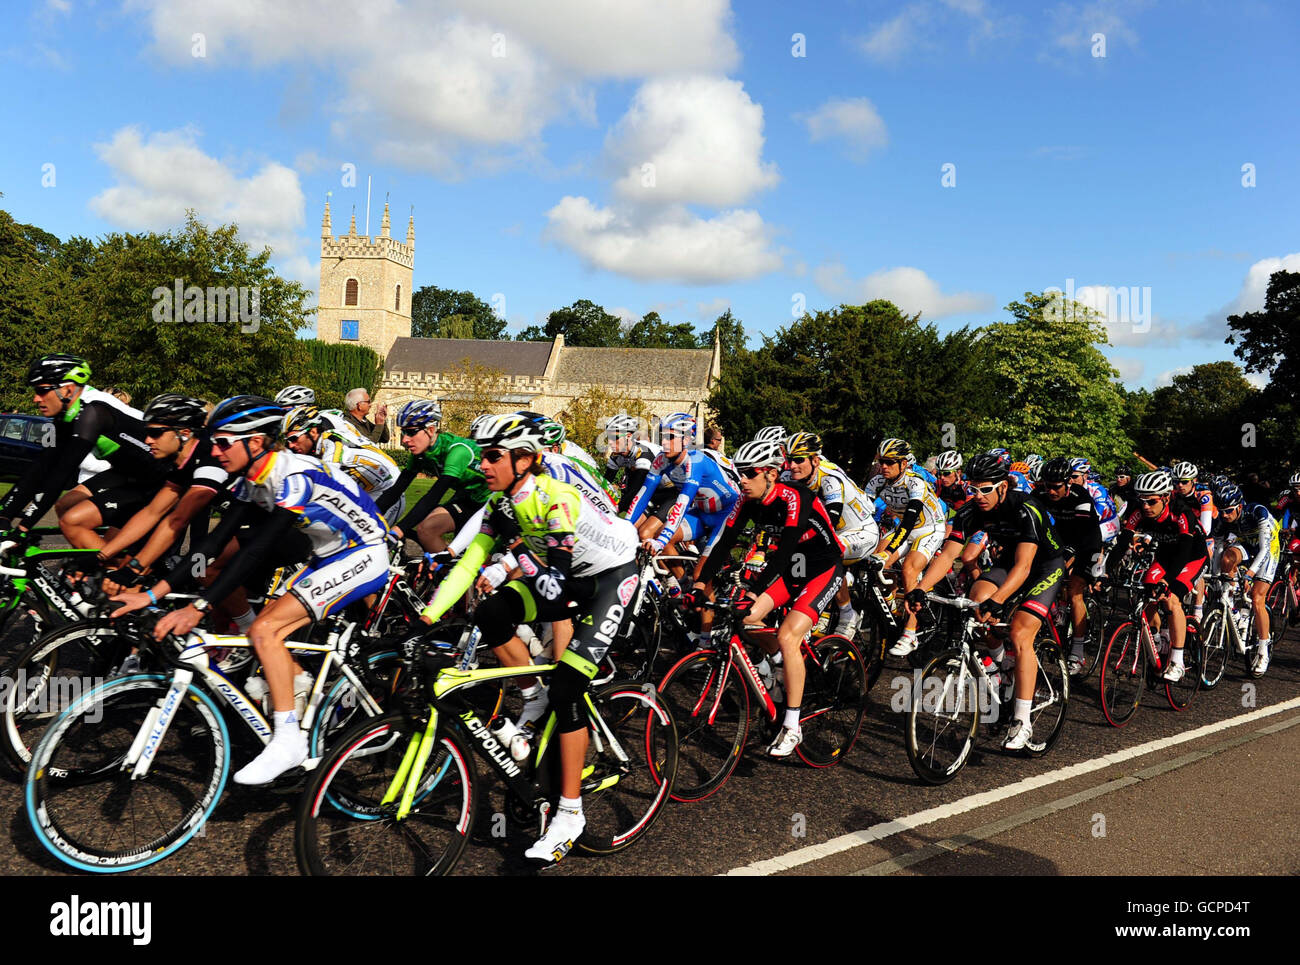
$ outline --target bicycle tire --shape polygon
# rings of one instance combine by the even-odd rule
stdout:
[[[229,735],[221,714],[211,697],[191,683],[179,703],[146,777],[136,780],[118,765],[131,747],[150,708],[168,692],[172,678],[157,673],[123,677],[92,690],[59,715],[36,746],[25,779],[25,802],[29,822],[40,843],[61,861],[79,870],[107,873],[135,870],[160,861],[185,844],[203,825],[218,802],[229,775]],[[67,779],[56,776],[60,769],[76,775]]]
[[[1186,629],[1183,652],[1185,673],[1182,679],[1176,683],[1165,681],[1166,695],[1171,707],[1180,713],[1189,707],[1201,685],[1203,672],[1199,632],[1194,621],[1189,620]]]
[[[720,683],[720,672],[714,665],[723,661],[714,650],[700,650],[679,659],[659,683],[659,697],[668,705],[678,729],[677,771],[671,799],[681,802],[693,802],[703,800],[715,793],[725,784],[738,765],[748,738],[750,714],[749,690],[736,668],[731,668],[724,685]],[[715,700],[719,706],[709,721]],[[719,697],[718,686],[725,687]]]
[[[1096,672],[1105,641],[1105,618],[1101,601],[1091,594],[1085,594],[1085,602],[1087,629],[1084,646],[1085,664],[1077,676],[1082,680]]]
[[[1125,726],[1131,719],[1140,703],[1146,680],[1148,657],[1145,646],[1141,643],[1139,629],[1131,620],[1119,625],[1112,635],[1101,662],[1099,697],[1103,713],[1108,723],[1117,728]]]
[[[857,740],[865,711],[867,683],[862,655],[851,641],[841,635],[827,635],[812,645],[815,661],[805,661],[806,672],[800,722],[803,737],[795,752],[806,765],[819,768],[835,766],[851,751]]]
[[[19,775],[25,772],[34,746],[53,718],[73,703],[77,697],[101,683],[129,652],[130,644],[109,621],[98,620],[60,625],[50,629],[22,650],[0,674],[0,749],[7,764]],[[105,643],[88,644],[87,637]]]
[[[1281,578],[1275,579],[1266,596],[1266,607],[1269,614],[1271,631],[1280,635],[1287,625],[1287,621],[1290,611],[1290,596],[1284,573]]]
[[[340,675],[322,700],[308,736],[308,757],[313,758],[324,756],[334,738],[351,729],[365,709],[363,703],[351,701],[354,688],[348,679]],[[383,711],[387,700],[394,695],[394,688],[403,665],[398,651],[385,649],[365,656],[367,671],[374,676],[370,693]]]
[[[583,813],[587,824],[575,847],[592,854],[607,855],[624,849],[645,835],[657,820],[671,794],[678,764],[678,738],[672,714],[652,685],[615,681],[593,691],[592,702],[630,760],[622,762],[608,743],[589,740],[586,765],[592,772],[582,782]]]
[[[1035,647],[1037,666],[1035,689],[1031,709],[1031,722],[1035,743],[1042,746],[1028,750],[1031,756],[1043,756],[1058,742],[1066,721],[1070,692],[1070,677],[1062,648],[1056,640],[1038,641]]]
[[[909,761],[915,773],[928,784],[939,785],[951,781],[964,766],[973,748],[980,715],[979,699],[975,691],[979,678],[973,674],[968,676],[968,686],[958,688],[963,658],[961,650],[951,649],[937,655],[925,666],[910,695],[906,732],[906,745]]]
[[[381,803],[410,744],[419,741],[426,727],[399,710],[358,722],[338,739],[312,774],[297,804],[294,839],[295,857],[303,875],[446,875],[455,868],[472,833],[479,792],[473,757],[457,727],[438,725],[420,788],[406,817],[397,820],[399,802]]]
[[[1222,679],[1226,671],[1230,656],[1227,626],[1222,609],[1214,608],[1205,614],[1200,626],[1201,676],[1201,688],[1208,690],[1214,689]]]

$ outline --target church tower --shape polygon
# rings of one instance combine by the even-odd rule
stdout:
[[[411,287],[413,274],[414,234],[413,214],[409,220],[405,244],[390,236],[389,204],[385,201],[379,237],[357,236],[354,210],[347,235],[332,236],[330,205],[327,199],[322,224],[319,299],[317,313],[317,337],[320,341],[367,345],[385,359],[396,338],[411,336]]]

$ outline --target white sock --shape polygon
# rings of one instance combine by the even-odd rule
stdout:
[[[800,731],[800,708],[796,707],[786,707],[783,723],[783,727],[795,731]]]
[[[562,795],[559,799],[556,817],[567,813],[568,816],[578,819],[583,819],[582,802],[581,798],[569,798]]]
[[[236,615],[232,617],[233,621],[241,632],[245,635],[255,620],[256,616],[250,606],[242,615]]]
[[[1269,638],[1262,638],[1258,640],[1258,647],[1265,648],[1269,647],[1270,643],[1271,642]]]
[[[272,740],[276,742],[292,742],[305,741],[305,737],[302,733],[296,711],[273,711],[274,732]]]
[[[1171,656],[1172,664],[1180,667],[1184,667],[1184,652],[1183,648],[1171,649]]]
[[[1015,698],[1014,707],[1014,718],[1027,725],[1031,724],[1030,713],[1032,706],[1032,699],[1027,699]]]
[[[850,621],[856,615],[852,604],[847,604],[839,609],[839,616],[842,623]]]
[[[535,684],[530,687],[520,690],[524,700],[523,708],[516,726],[523,727],[536,721],[544,714],[548,706],[548,702],[546,692],[540,684]]]

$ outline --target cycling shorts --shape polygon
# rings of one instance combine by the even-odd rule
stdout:
[[[853,530],[837,532],[837,536],[845,548],[843,558],[846,563],[853,563],[865,558],[875,552],[880,542],[880,537],[878,528],[872,520],[869,526]]]
[[[1065,580],[1064,562],[1060,557],[1048,561],[1031,572],[1024,584],[1011,598],[1019,601],[1015,610],[1023,610],[1045,622],[1050,608],[1057,597]],[[1005,566],[997,565],[983,572],[975,583],[988,582],[999,588],[1006,580],[1010,572]]]
[[[898,560],[905,560],[910,553],[918,552],[924,555],[927,560],[933,559],[941,547],[945,537],[944,531],[938,527],[931,526],[926,528],[913,530],[899,548],[898,555]]]
[[[1194,592],[1194,584],[1199,577],[1206,562],[1206,558],[1198,558],[1186,564],[1177,574],[1171,574],[1165,571],[1158,561],[1152,564],[1143,578],[1143,584],[1148,585],[1153,585],[1163,579],[1170,585],[1171,592],[1182,598]]]
[[[678,492],[676,488],[668,489],[660,486],[653,495],[649,506],[646,511],[646,518],[655,518],[665,523],[678,497]]]
[[[90,491],[90,500],[99,510],[103,525],[117,528],[122,526],[138,511],[148,505],[160,487],[161,478],[132,476],[115,469],[111,469],[88,478],[82,485]]]
[[[389,553],[384,543],[355,547],[322,559],[313,559],[289,581],[287,588],[304,607],[314,622],[384,588],[388,577]]]
[[[764,591],[773,601],[776,607],[781,607],[793,600],[792,610],[803,613],[815,622],[830,605],[843,584],[845,571],[842,563],[837,563],[832,567],[803,581],[795,581],[783,576]]]
[[[678,530],[677,538],[682,541],[699,541],[701,546],[707,545],[709,538],[721,527],[725,525],[731,510],[729,509],[708,514],[689,511],[684,515]]]
[[[1271,583],[1276,575],[1280,557],[1280,542],[1275,538],[1265,552],[1257,553],[1255,558],[1254,569],[1254,579],[1260,581]]]

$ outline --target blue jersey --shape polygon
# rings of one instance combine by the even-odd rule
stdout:
[[[1118,514],[1116,505],[1107,488],[1100,484],[1089,480],[1083,485],[1091,497],[1101,524],[1117,518]]]
[[[1032,493],[1034,488],[1023,472],[1013,470],[1008,473],[1009,479],[1011,483],[1011,491],[1027,493]]]
[[[680,464],[661,452],[655,458],[628,517],[634,521],[644,512],[661,481],[665,480],[677,488],[678,496],[666,519],[658,541],[663,545],[670,541],[685,514],[689,511],[699,515],[711,516],[718,513],[728,514],[740,498],[739,492],[720,464],[698,449],[690,450]]]

